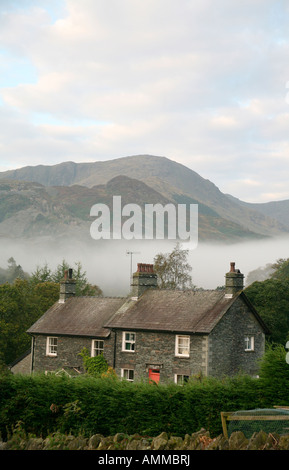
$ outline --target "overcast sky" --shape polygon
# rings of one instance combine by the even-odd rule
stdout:
[[[164,156],[183,164],[215,183],[222,191],[249,202],[264,202],[289,198],[289,1],[273,0],[13,0],[0,0],[0,171],[31,165],[59,163],[65,161],[85,162],[106,160],[137,154],[148,154]]]

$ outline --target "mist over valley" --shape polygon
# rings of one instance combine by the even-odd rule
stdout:
[[[72,238],[68,236],[56,240],[51,238],[15,239],[1,238],[0,267],[6,268],[9,257],[13,256],[17,264],[21,265],[24,271],[31,273],[38,267],[47,264],[52,270],[65,259],[73,268],[76,262],[80,261],[90,283],[99,285],[105,296],[125,296],[129,294],[130,284],[131,256],[127,252],[132,252],[132,272],[136,271],[137,263],[152,263],[156,254],[171,252],[176,243],[172,241],[153,241],[141,240],[137,241],[115,240],[88,240],[84,241]],[[224,285],[224,276],[229,270],[231,260],[236,262],[236,266],[245,276],[245,284],[247,275],[252,271],[269,263],[274,263],[278,258],[288,258],[288,251],[289,237],[229,244],[215,243],[199,243],[196,248],[190,250],[190,245],[182,242],[181,247],[189,250],[188,261],[192,268],[191,274],[194,285],[199,288],[212,289]]]
[[[116,159],[107,162],[83,163],[78,164],[71,162],[50,166],[27,167],[0,173],[0,267],[6,268],[8,258],[13,257],[28,274],[47,263],[52,270],[65,259],[72,267],[80,261],[90,283],[99,285],[105,296],[126,296],[130,289],[130,273],[135,271],[138,262],[152,263],[156,254],[171,252],[177,240],[124,240],[93,240],[89,233],[93,218],[89,215],[92,205],[100,202],[112,208],[111,201],[115,195],[121,196],[123,204],[135,203],[144,208],[145,204],[173,204],[198,205],[198,245],[180,240],[182,248],[189,250],[188,261],[192,267],[192,279],[197,288],[213,289],[224,284],[224,276],[233,260],[246,278],[250,272],[282,258],[288,258],[289,224],[288,214],[289,201],[279,201],[263,204],[250,204],[223,193],[212,183],[188,168],[164,157],[140,155]]]

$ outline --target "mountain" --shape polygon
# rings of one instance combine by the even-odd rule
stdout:
[[[265,203],[251,203],[245,202],[233,197],[234,196],[228,196],[236,203],[240,205],[245,208],[251,209],[255,211],[259,212],[266,216],[274,219],[278,221],[283,225],[289,229],[289,200],[273,201]]]
[[[0,237],[21,237],[26,238],[38,236],[64,236],[68,234],[83,238],[89,236],[91,223],[95,219],[90,216],[90,209],[96,203],[104,203],[112,212],[113,196],[117,195],[121,196],[122,207],[132,202],[140,206],[144,212],[144,204],[175,204],[189,204],[198,202],[186,196],[176,195],[172,198],[167,198],[139,180],[120,175],[102,185],[98,185],[91,188],[79,185],[65,186],[45,186],[38,183],[13,180],[0,180]],[[237,224],[222,218],[213,210],[199,202],[199,225],[198,228],[199,240],[216,240],[223,241],[230,238],[235,241],[244,238],[256,238],[256,234],[244,229]]]
[[[92,205],[100,201],[109,202],[113,195],[121,194],[124,204],[131,202],[141,205],[149,202],[165,204],[166,202],[181,203],[199,203],[199,240],[237,240],[251,238],[267,237],[289,233],[289,227],[281,217],[276,218],[274,212],[258,205],[245,203],[229,195],[225,195],[211,182],[190,169],[165,157],[145,155],[136,156],[124,157],[104,162],[81,163],[67,162],[51,166],[40,165],[33,167],[27,167],[0,173],[1,188],[7,188],[1,190],[0,220],[3,219],[0,225],[0,234],[5,233],[9,224],[8,219],[14,218],[16,225],[23,228],[17,233],[30,234],[41,229],[46,233],[55,225],[60,232],[69,226],[76,230],[84,230],[92,220],[87,218]],[[25,226],[25,213],[29,215],[31,222],[30,228]],[[33,186],[20,186],[29,181]],[[8,189],[9,184],[17,185]]]

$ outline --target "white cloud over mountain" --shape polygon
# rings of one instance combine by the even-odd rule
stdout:
[[[204,0],[200,2],[189,0],[81,0],[45,1],[20,0],[12,2],[0,2],[0,170],[39,164],[54,164],[65,160],[95,161],[142,153],[163,155],[186,165],[212,181],[223,191],[250,202],[289,198],[288,180],[289,176],[288,138],[289,108],[286,98],[289,91],[285,84],[289,81],[289,7],[285,2],[269,0],[246,0],[241,2]]]

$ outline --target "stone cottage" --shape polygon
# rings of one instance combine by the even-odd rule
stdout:
[[[197,374],[218,377],[225,375],[233,375],[239,372],[255,375],[258,373],[258,360],[264,352],[267,328],[243,291],[243,274],[235,268],[235,263],[231,263],[230,270],[226,275],[225,290],[162,290],[157,288],[157,277],[151,264],[138,264],[137,272],[133,274],[132,290],[127,298],[76,297],[72,270],[68,271],[60,285],[60,299],[27,331],[32,337],[31,362],[31,372],[46,371],[72,370],[82,372],[82,359],[79,353],[86,347],[92,356],[103,354],[109,365],[114,368],[118,376],[130,381],[145,379],[162,383],[173,381],[181,384],[191,376]]]

